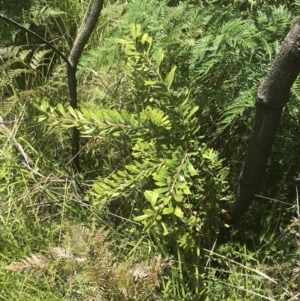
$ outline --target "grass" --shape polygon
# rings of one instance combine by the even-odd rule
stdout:
[[[145,300],[156,300],[156,289],[160,277],[166,269],[170,268],[170,261],[162,258],[154,250],[149,253],[149,244],[145,235],[135,242],[137,235],[122,234],[122,229],[114,229],[91,209],[87,202],[78,196],[73,180],[57,169],[46,176],[22,166],[15,151],[9,159],[5,148],[1,153],[2,161],[5,155],[6,170],[1,180],[1,189],[3,196],[0,209],[1,223],[1,274],[0,278],[2,285],[1,294],[2,300],[80,300],[84,300],[104,298],[105,300],[135,298],[137,293]],[[131,228],[126,225],[126,232]],[[2,136],[2,142],[7,138]]]

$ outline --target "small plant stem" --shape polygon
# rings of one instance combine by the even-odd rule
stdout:
[[[9,138],[16,148],[20,153],[24,159],[26,163],[26,165],[30,167],[34,166],[34,162],[27,154],[24,150],[22,146],[18,143],[15,137],[15,136],[11,130],[6,126],[4,121],[2,117],[0,115],[0,128],[1,128],[8,134]]]

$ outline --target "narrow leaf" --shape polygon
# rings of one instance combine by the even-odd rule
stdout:
[[[165,224],[166,223],[161,222],[161,224],[163,228],[164,232],[163,230],[163,235],[165,236],[169,234],[169,233]]]
[[[144,208],[143,213],[148,216],[153,216],[155,212],[153,210],[149,209],[145,209]]]
[[[155,207],[158,197],[158,192],[156,191],[150,191],[148,190],[144,192],[144,194],[145,198],[149,201],[153,209]]]
[[[149,34],[145,33],[142,38],[141,41],[142,45],[143,44],[147,41],[148,35]]]
[[[165,80],[165,82],[167,85],[168,89],[170,88],[174,79],[175,72],[177,67],[175,66],[174,66],[167,76]]]
[[[163,61],[164,53],[163,55],[162,48],[159,48],[157,52],[156,61],[156,66],[158,70],[160,66],[162,61]]]
[[[133,218],[134,221],[141,221],[146,219],[149,218],[149,215],[145,215],[147,214],[139,216]]]

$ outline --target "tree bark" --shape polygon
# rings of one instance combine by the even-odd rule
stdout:
[[[254,197],[254,194],[258,192],[262,184],[264,178],[268,160],[280,121],[283,108],[289,100],[290,90],[300,71],[300,18],[293,25],[291,29],[285,38],[278,53],[275,58],[265,79],[261,84],[258,89],[256,101],[256,110],[254,122],[246,156],[240,177],[235,200],[227,206],[228,213],[232,218],[231,222],[234,223],[245,213],[251,204]]]
[[[85,46],[95,27],[98,19],[100,15],[103,5],[104,0],[94,0],[93,4],[86,22],[84,27],[82,31],[76,39],[72,49],[68,58],[67,70],[68,78],[68,83],[70,99],[70,104],[73,109],[77,109],[77,80],[76,76],[77,66],[80,58]],[[80,143],[80,135],[79,130],[75,127],[73,127],[72,132],[72,151],[73,163],[76,171],[80,172],[81,170],[79,159]]]

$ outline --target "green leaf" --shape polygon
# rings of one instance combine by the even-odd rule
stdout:
[[[172,199],[172,196],[168,196],[163,198],[163,203],[164,205],[168,205]]]
[[[148,40],[148,33],[145,33],[142,38],[141,41],[142,45],[143,44]]]
[[[180,202],[182,202],[183,198],[183,196],[179,194],[174,193],[173,195],[173,199],[174,197],[175,201]]]
[[[145,215],[138,216],[133,218],[134,221],[141,221],[146,219],[149,218],[149,215],[145,214]]]
[[[183,218],[184,214],[182,210],[180,209],[182,208],[176,207],[174,211],[174,215],[175,215],[180,218]]]
[[[149,86],[155,86],[157,83],[157,81],[144,81],[144,85]]]
[[[175,66],[174,66],[167,76],[165,80],[165,82],[167,85],[167,86],[169,90],[173,82],[175,73],[177,67]]]
[[[35,105],[36,107],[44,112],[47,111],[50,106],[48,102],[49,101],[47,101],[43,99],[40,106],[36,105]]]
[[[46,121],[45,120],[49,117],[45,116],[38,116],[38,120],[37,118],[38,122]]]
[[[156,181],[160,182],[164,182],[166,179],[168,175],[167,170],[166,173],[161,172],[163,171],[161,170],[159,173],[160,174],[153,174],[153,179]],[[164,176],[163,178],[162,173]],[[165,170],[165,169],[163,170],[164,172]]]
[[[187,122],[190,118],[191,117],[199,110],[199,107],[197,106],[195,106],[189,114],[189,115],[185,117],[185,119]]]
[[[77,119],[78,118],[76,110],[69,106],[68,109],[68,110],[71,114],[73,117]]]
[[[149,45],[146,51],[146,54],[148,57],[151,49],[153,38],[149,36],[147,39],[147,41]]]
[[[137,52],[136,52],[129,50],[125,50],[125,54],[129,56],[139,56],[141,55]]]
[[[163,187],[161,188],[154,189],[159,193],[162,194],[164,194],[169,192],[169,187]]]
[[[187,183],[185,182],[180,182],[182,183],[178,182],[175,184],[175,187],[178,189],[183,189],[187,188]]]
[[[191,176],[194,176],[198,174],[199,173],[195,170],[193,165],[189,162],[187,165],[187,168]]]
[[[146,190],[144,193],[145,198],[149,201],[153,209],[155,207],[158,197],[158,192],[156,191],[152,191]]]
[[[57,110],[64,116],[66,116],[66,112],[65,112],[64,108],[60,102],[57,106]]]
[[[144,208],[143,213],[149,217],[154,215],[155,212],[153,210],[149,209],[145,209]]]
[[[141,26],[140,24],[134,25],[136,24],[131,24],[131,32],[133,39],[135,39],[141,35]]]
[[[191,192],[189,188],[187,187],[183,189],[183,193],[187,195],[191,195]]]
[[[165,236],[169,234],[169,233],[165,224],[166,223],[161,222],[161,224],[163,228],[164,232],[163,230],[163,235]]]
[[[164,208],[162,212],[162,214],[166,215],[170,214],[174,212],[174,208],[172,207],[167,207],[169,208]]]
[[[116,42],[124,45],[131,44],[132,44],[132,41],[130,41],[123,39],[116,39]]]
[[[163,48],[159,48],[157,52],[156,59],[156,66],[158,70],[160,66],[162,61],[163,61],[164,55],[162,49]]]

